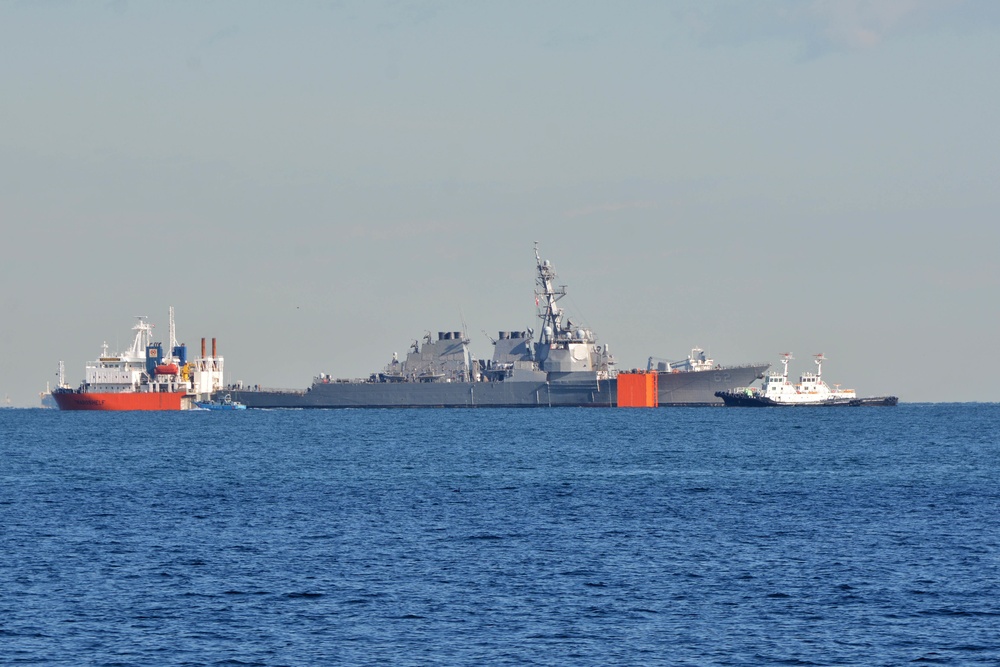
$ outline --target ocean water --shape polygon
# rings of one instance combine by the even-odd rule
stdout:
[[[0,664],[71,665],[1000,665],[1000,404],[904,405],[894,408],[807,410],[701,409],[619,410],[608,409],[256,411],[147,414],[0,410]]]

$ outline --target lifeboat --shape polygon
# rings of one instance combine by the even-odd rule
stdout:
[[[168,364],[163,364],[155,366],[155,371],[156,375],[176,375],[180,372],[177,364],[172,363]]]

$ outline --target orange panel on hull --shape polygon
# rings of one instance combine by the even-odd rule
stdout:
[[[617,377],[617,387],[618,407],[658,407],[658,374],[654,372],[648,373],[619,373]]]

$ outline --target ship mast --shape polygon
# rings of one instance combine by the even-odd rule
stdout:
[[[173,352],[177,345],[175,330],[174,307],[170,305],[169,310],[169,346],[168,355],[172,357]]]
[[[136,333],[133,342],[132,347],[129,352],[130,356],[134,358],[144,358],[146,346],[150,344],[152,327],[146,322],[147,316],[142,316],[136,315],[137,323],[132,327]]]
[[[821,372],[822,364],[825,359],[823,353],[819,353],[813,356],[816,358],[814,360],[817,366],[817,379],[821,379]]]
[[[552,344],[562,331],[562,325],[561,321],[562,311],[556,304],[559,299],[566,295],[566,286],[556,288],[553,283],[556,273],[548,260],[541,260],[538,249],[538,242],[535,242],[535,250],[537,270],[538,274],[536,280],[538,287],[536,291],[536,300],[540,308],[539,317],[543,323],[540,342],[544,344]],[[540,304],[544,299],[544,305]]]
[[[787,381],[788,375],[788,365],[789,361],[793,358],[791,353],[781,353],[781,361],[784,368],[783,372],[783,376]]]

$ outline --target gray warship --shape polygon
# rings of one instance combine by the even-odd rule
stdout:
[[[566,286],[555,286],[556,272],[549,261],[541,259],[536,242],[536,302],[540,328],[537,340],[533,329],[501,331],[493,341],[492,359],[478,360],[470,352],[468,335],[463,331],[438,331],[436,338],[430,333],[412,343],[404,361],[395,355],[385,367],[367,378],[337,379],[322,372],[306,390],[254,389],[232,386],[218,393],[252,408],[373,408],[488,407],[613,407],[618,404],[616,363],[607,345],[599,345],[593,332],[568,318],[558,303],[566,294]],[[697,347],[687,359],[673,362],[651,358],[646,373],[656,373],[659,406],[725,405],[714,393],[724,388],[749,383],[761,376],[770,364],[753,364],[723,367],[714,365]]]

